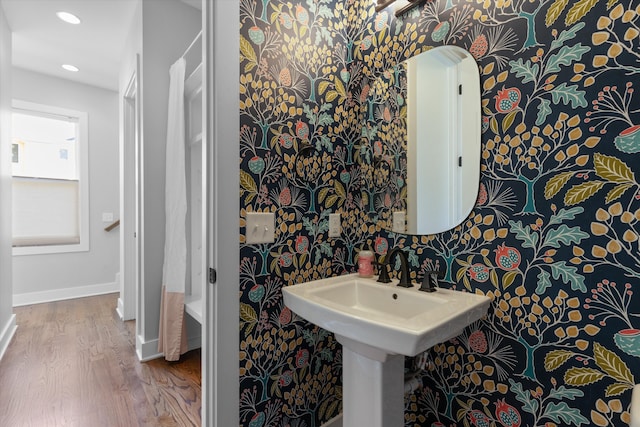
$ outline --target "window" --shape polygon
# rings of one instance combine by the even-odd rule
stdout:
[[[12,116],[13,220],[13,254],[18,255],[83,251],[88,250],[88,146],[86,113],[14,100]]]

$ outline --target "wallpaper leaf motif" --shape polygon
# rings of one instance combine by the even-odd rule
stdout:
[[[558,18],[562,13],[568,4],[568,0],[555,0],[553,4],[549,8],[545,16],[545,23],[547,27],[551,26]]]
[[[569,86],[565,83],[563,83],[554,88],[550,92],[552,96],[552,100],[554,104],[558,104],[561,102],[565,105],[571,105],[571,108],[585,107],[588,105],[585,99],[585,91],[579,91],[575,85]]]
[[[561,366],[571,358],[575,356],[574,352],[566,350],[553,350],[548,353],[545,357],[545,369],[551,371],[555,370]]]
[[[509,129],[513,124],[515,120],[518,113],[518,111],[512,111],[505,116],[502,122],[502,131],[505,132],[509,130]]]
[[[530,228],[524,227],[521,221],[509,221],[511,231],[515,233],[515,237],[523,242],[521,247],[528,248],[535,248],[537,245],[539,240],[539,236],[537,233],[533,233]]]
[[[599,0],[579,0],[571,7],[567,13],[567,16],[565,21],[566,25],[572,25],[577,22],[581,20],[593,7]]]
[[[548,200],[554,197],[569,181],[574,175],[574,171],[569,171],[558,174],[550,178],[545,185],[545,198]]]
[[[546,408],[541,418],[547,418],[560,425],[573,425],[580,426],[583,424],[589,424],[589,420],[582,416],[576,408],[570,408],[564,401],[559,403],[550,403]]]
[[[625,382],[629,385],[633,384],[633,377],[630,370],[622,361],[618,355],[602,346],[600,343],[596,342],[594,345],[594,355],[596,364],[608,375],[621,382]]]
[[[572,290],[577,291],[586,292],[585,280],[584,276],[578,273],[578,269],[574,266],[568,265],[564,260],[550,265],[550,267],[553,279],[557,280],[561,279],[563,283],[570,284]]]
[[[551,276],[548,272],[544,270],[540,270],[540,272],[537,277],[538,281],[536,288],[535,293],[539,295],[543,295],[547,289],[553,285],[551,281]]]
[[[564,386],[558,386],[560,387],[555,387],[551,390],[549,394],[549,398],[556,399],[576,400],[576,399],[584,397],[584,393],[579,389],[567,388]]]
[[[583,22],[579,22],[572,27],[565,30],[561,31],[557,38],[552,41],[550,45],[550,50],[555,50],[565,45],[566,42],[576,37],[577,33],[587,25]],[[570,24],[567,25],[570,26]]]
[[[561,71],[561,65],[568,66],[577,61],[580,61],[585,53],[589,52],[592,49],[579,43],[572,46],[562,46],[557,54],[550,55],[546,67],[546,72],[551,73],[556,73]]]
[[[608,204],[613,202],[624,196],[626,192],[634,187],[634,183],[627,183],[621,184],[616,186],[610,190],[607,194],[604,201]]]
[[[602,181],[591,181],[589,182],[583,183],[575,186],[568,190],[565,196],[564,200],[565,204],[569,206],[581,203],[583,202],[598,192],[606,183]]]
[[[240,49],[243,56],[247,61],[244,70],[246,72],[250,72],[253,68],[257,66],[257,58],[255,52],[252,47],[249,41],[242,36],[240,38]]]
[[[241,170],[240,173],[240,184],[243,190],[248,193],[245,199],[245,203],[249,203],[258,195],[257,186],[255,181],[251,175],[245,171]]]
[[[524,405],[522,409],[528,412],[533,413],[537,413],[539,406],[539,402],[533,398],[528,390],[524,390],[522,384],[514,381],[515,380],[509,380],[510,385],[511,389],[515,394],[516,399]]]
[[[619,159],[611,156],[607,156],[599,153],[594,154],[594,165],[596,174],[600,177],[611,182],[620,183],[634,183],[635,179],[633,173],[630,168]]]
[[[556,229],[551,229],[547,234],[544,242],[544,246],[549,246],[555,248],[560,248],[562,244],[566,246],[573,244],[579,244],[581,240],[588,238],[589,234],[584,232],[578,227],[570,227],[564,224]]]
[[[637,187],[637,183],[633,172],[626,164],[616,157],[596,153],[594,156],[594,168],[597,176],[606,180],[610,183],[616,183],[620,184],[610,190],[607,194],[605,199],[608,204],[620,198],[631,188]],[[590,181],[585,183],[579,184],[574,186],[568,190],[565,196],[565,201],[568,205],[581,203],[598,192],[608,182],[602,181]]]
[[[552,214],[549,219],[549,225],[561,224],[567,221],[573,220],[585,211],[582,207],[574,207],[569,209],[563,208],[558,211]]]
[[[605,395],[606,397],[619,396],[623,394],[625,392],[629,390],[633,389],[633,386],[627,383],[613,383],[615,384],[611,384],[606,388]]]
[[[254,327],[257,322],[258,318],[256,312],[251,306],[247,304],[241,303],[240,306],[240,318],[244,321],[245,325],[245,333],[250,333]]]
[[[564,379],[567,384],[580,386],[589,385],[594,383],[600,380],[605,377],[605,374],[598,370],[591,368],[571,368],[567,370],[564,376]]]
[[[538,113],[536,121],[536,125],[540,126],[544,124],[547,118],[552,112],[551,103],[549,100],[545,99],[541,99],[538,108]]]

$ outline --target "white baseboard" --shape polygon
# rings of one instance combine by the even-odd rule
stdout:
[[[46,291],[17,294],[13,294],[13,307],[44,303],[100,295],[119,292],[119,282],[112,282],[110,283],[82,286],[70,288],[56,289]]]
[[[129,319],[124,319],[124,305],[121,297],[119,297],[117,301],[117,304],[116,311],[121,321],[124,321]]]
[[[9,320],[0,333],[0,359],[1,361],[16,331],[17,327],[16,322],[16,318],[15,314],[12,314]]]
[[[158,339],[154,339],[149,341],[145,341],[143,337],[137,334],[136,341],[136,353],[140,362],[146,362],[155,359],[160,358],[164,355],[158,351]]]
[[[342,427],[342,418],[343,418],[342,414],[340,414],[328,421],[320,427]]]
[[[158,351],[158,339],[154,339],[149,341],[144,341],[142,337],[138,335],[136,339],[136,353],[140,362],[145,362],[159,358],[163,358],[164,354]],[[196,349],[201,347],[201,336],[196,336],[187,338],[187,345],[188,351]]]

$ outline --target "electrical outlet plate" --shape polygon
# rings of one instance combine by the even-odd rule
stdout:
[[[329,231],[328,235],[333,238],[336,237],[340,237],[341,233],[341,217],[340,213],[334,213],[329,215]]]
[[[261,213],[249,212],[246,216],[246,225],[245,236],[247,244],[274,243],[275,239],[275,218],[274,213]]]
[[[392,231],[394,232],[401,233],[405,233],[406,231],[406,216],[404,211],[397,211],[393,212],[393,218]]]

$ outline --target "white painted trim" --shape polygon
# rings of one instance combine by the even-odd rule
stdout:
[[[12,315],[0,334],[0,359],[1,361],[17,329],[16,318],[15,314]]]
[[[144,341],[144,336],[138,334],[136,338],[136,353],[138,358],[140,362],[145,362],[162,357],[163,353],[158,352],[158,339],[154,339],[149,341]]]
[[[100,284],[58,289],[45,291],[16,294],[13,295],[13,307],[36,304],[73,299],[105,294],[116,293],[119,291],[119,282],[112,282],[110,283]]]
[[[203,313],[202,372],[202,427],[239,426],[239,336],[238,332],[239,292],[239,280],[238,267],[240,263],[238,232],[238,214],[240,207],[238,193],[240,173],[238,161],[239,145],[239,67],[228,64],[238,64],[240,47],[240,20],[238,2],[231,0],[203,0],[203,60],[204,70],[203,93],[204,105],[203,138],[207,161],[207,249],[208,267],[217,269],[217,283],[205,286]]]
[[[121,308],[119,312],[122,320],[132,320],[137,319],[137,307],[136,300],[140,284],[139,279],[139,249],[138,240],[140,219],[135,215],[139,210],[139,191],[138,187],[139,177],[140,115],[140,103],[138,98],[139,84],[139,54],[134,59],[136,66],[132,73],[127,86],[121,99],[119,155],[120,174],[119,179],[121,229],[119,245],[120,251],[120,269],[122,273],[120,287]]]
[[[343,423],[342,418],[343,420],[343,416],[342,413],[335,417],[325,423],[326,424],[321,425],[321,427],[342,427]]]
[[[136,348],[136,353],[140,362],[146,362],[163,357],[165,355],[161,352],[158,352],[158,339],[154,339],[149,341],[143,341],[143,337],[141,335],[137,335],[136,339],[137,343]],[[187,340],[187,352],[196,349],[201,348],[201,335],[190,337]]]
[[[120,320],[124,321],[128,320],[132,320],[130,319],[125,319],[124,316],[124,303],[122,299],[122,281],[121,276],[119,271],[117,274],[116,272],[116,283],[117,283],[121,293],[117,301],[116,312],[118,313]]]
[[[119,297],[117,301],[116,311],[121,321],[125,321],[128,320],[124,318],[124,304],[121,297]]]

